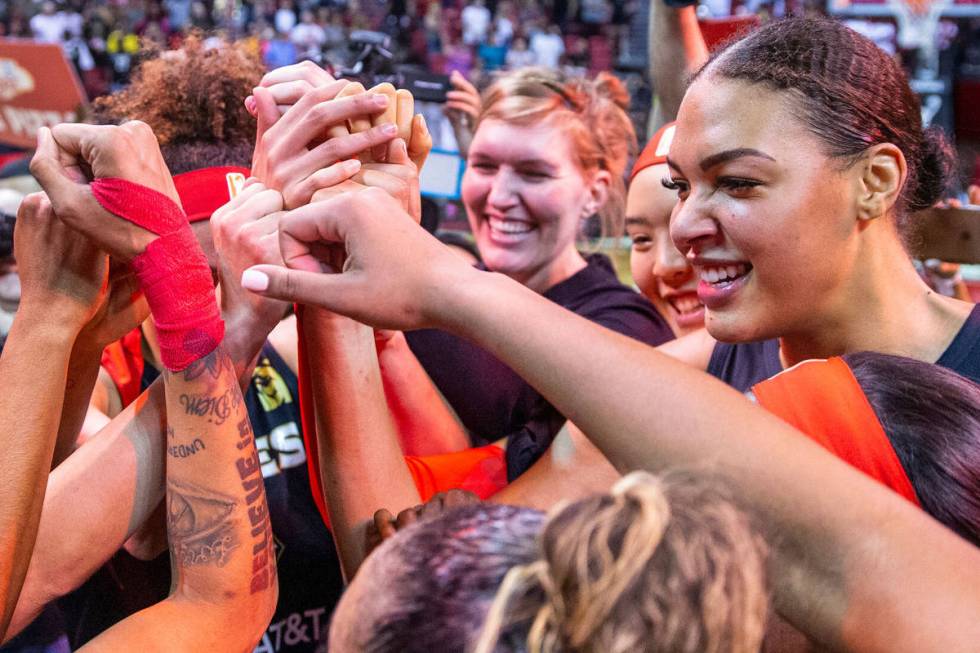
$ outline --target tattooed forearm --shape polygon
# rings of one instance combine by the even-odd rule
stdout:
[[[229,417],[236,413],[242,401],[242,396],[237,387],[228,389],[223,393],[216,396],[188,394],[180,394],[179,401],[186,414],[201,417],[207,417],[209,422],[219,425],[223,424]]]
[[[235,368],[230,358],[226,355],[218,355],[219,349],[216,349],[204,357],[194,361],[182,371],[184,381],[192,381],[201,378],[217,379],[223,370],[230,370],[232,375],[235,375]]]
[[[251,426],[247,417],[237,424],[240,440],[237,446],[240,450],[245,449],[251,453],[238,459],[236,464],[246,497],[247,510],[253,539],[252,560],[252,575],[250,590],[252,594],[265,590],[275,579],[276,572],[273,541],[267,506],[263,491],[264,482],[256,452],[249,445],[253,439]]]
[[[196,438],[188,444],[172,444],[167,447],[167,452],[171,457],[178,458],[186,458],[206,449],[204,442],[200,438]]]
[[[236,504],[236,499],[169,478],[167,491],[167,525],[173,553],[178,562],[184,566],[205,565],[213,564],[220,567],[227,563],[231,554],[239,545],[233,527],[233,514]]]

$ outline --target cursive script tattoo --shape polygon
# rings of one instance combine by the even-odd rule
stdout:
[[[168,446],[167,451],[169,456],[176,458],[186,458],[206,449],[204,442],[200,438],[196,438],[189,444],[181,444]]]
[[[170,479],[167,488],[167,520],[168,532],[174,557],[183,566],[207,565],[224,566],[239,543],[232,527],[232,515],[236,505],[235,499],[185,483]]]
[[[237,412],[242,400],[241,394],[234,388],[229,388],[223,394],[216,396],[180,394],[179,400],[184,409],[186,414],[201,417],[207,417],[208,421],[216,425],[221,425],[230,417]]]

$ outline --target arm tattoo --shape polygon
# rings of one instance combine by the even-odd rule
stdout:
[[[167,525],[173,551],[177,561],[184,566],[205,565],[213,564],[220,567],[227,563],[231,554],[239,545],[232,526],[232,514],[236,505],[235,499],[169,478],[167,497]]]
[[[228,356],[219,356],[218,353],[220,347],[202,358],[195,360],[183,370],[184,381],[192,381],[202,377],[214,379],[218,378],[223,369],[231,370],[232,375],[237,378],[232,361]]]
[[[237,413],[242,400],[241,394],[236,387],[227,389],[224,393],[216,396],[189,394],[181,394],[179,400],[187,415],[206,417],[208,421],[216,425],[221,425],[231,416]]]

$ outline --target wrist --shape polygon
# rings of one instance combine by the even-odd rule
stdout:
[[[423,315],[425,326],[448,331],[460,328],[466,320],[460,311],[469,311],[483,303],[494,293],[498,292],[497,288],[499,281],[496,277],[506,278],[501,275],[481,270],[475,267],[466,266],[462,268],[454,267],[449,274],[437,274],[433,281],[425,286],[423,306]]]
[[[61,314],[37,307],[33,307],[21,303],[15,316],[11,328],[8,341],[16,337],[25,337],[37,345],[54,346],[70,351],[82,327],[80,321],[72,319],[67,319]]]

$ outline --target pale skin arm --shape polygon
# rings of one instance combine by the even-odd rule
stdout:
[[[281,223],[280,240],[284,261],[295,269],[261,266],[242,282],[268,295],[312,303],[382,328],[441,328],[474,341],[509,365],[590,437],[617,470],[706,467],[727,479],[737,497],[767,523],[772,533],[772,575],[776,608],[796,627],[822,644],[846,651],[968,651],[980,640],[980,553],[915,507],[859,473],[719,381],[683,363],[562,309],[506,277],[476,271],[455,260],[379,193],[368,191],[292,212]],[[342,247],[348,257],[342,274],[309,273],[313,241],[321,251]]]

